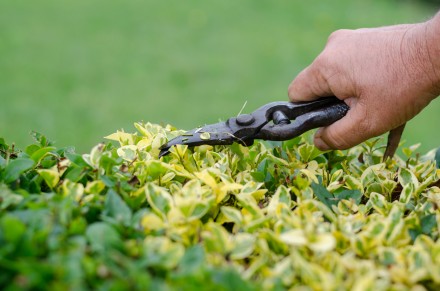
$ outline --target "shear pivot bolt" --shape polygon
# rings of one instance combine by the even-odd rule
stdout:
[[[289,124],[290,122],[289,118],[281,111],[275,111],[273,114],[273,120],[274,124],[279,125],[285,124]]]
[[[255,118],[250,114],[243,114],[238,116],[237,115],[236,121],[239,125],[246,126],[252,124],[255,120]]]

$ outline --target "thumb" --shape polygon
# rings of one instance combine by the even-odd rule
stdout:
[[[332,91],[329,86],[326,80],[319,69],[317,69],[318,66],[314,63],[308,67],[298,74],[296,78],[292,81],[288,88],[288,95],[290,100],[294,102],[297,101],[308,101],[316,99],[320,97],[331,96],[333,95]]]
[[[316,132],[314,139],[315,146],[321,150],[340,149],[347,149],[356,145],[370,138],[379,134],[372,131],[372,125],[368,118],[367,111],[358,102],[347,112],[346,116],[327,127],[321,128]]]

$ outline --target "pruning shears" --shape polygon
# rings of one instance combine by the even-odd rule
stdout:
[[[236,142],[246,146],[252,145],[255,139],[259,139],[277,141],[289,140],[315,128],[327,126],[344,117],[349,110],[349,106],[342,101],[335,97],[324,97],[313,101],[301,102],[274,102],[264,105],[250,114],[243,114],[230,118],[224,122],[206,125],[189,131],[184,134],[173,139],[161,146],[160,157],[168,154],[171,147],[175,145],[180,144],[191,146],[205,145],[229,145]]]

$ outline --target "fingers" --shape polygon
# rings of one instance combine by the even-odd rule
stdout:
[[[339,85],[338,88],[343,88],[343,95],[349,96],[341,96],[351,108],[345,117],[331,125],[316,131],[314,144],[321,150],[340,149],[346,149],[356,145],[373,136],[372,131],[371,123],[368,122],[368,111],[362,102],[359,102],[359,98],[349,88],[349,86],[343,86]],[[303,70],[291,83],[288,90],[289,97],[291,101],[306,101],[316,99],[325,96],[337,95],[331,89],[327,80],[318,68],[316,60],[312,65]]]
[[[375,128],[369,118],[367,112],[363,106],[357,103],[349,110],[346,116],[333,124],[327,127],[319,129],[316,133],[314,139],[315,146],[321,150],[340,149],[347,149],[356,145],[372,137],[381,134],[372,130]]]
[[[291,101],[307,101],[316,99],[320,97],[328,96],[332,96],[333,94],[326,80],[319,69],[315,62],[305,69],[293,80],[289,86],[288,91],[288,95]]]
[[[318,130],[315,136],[315,144],[320,150],[341,149],[346,149],[360,143],[370,137],[370,129],[366,119],[367,111],[364,110],[365,106],[359,102],[353,90],[345,84],[346,79],[339,75],[334,75],[333,82],[339,78],[339,81],[332,85],[337,89],[342,89],[337,92],[333,92],[328,80],[321,71],[328,65],[324,63],[325,58],[321,54],[310,66],[305,69],[293,80],[288,89],[288,94],[291,101],[307,101],[326,96],[337,96],[342,97],[351,108],[345,117],[329,126]]]

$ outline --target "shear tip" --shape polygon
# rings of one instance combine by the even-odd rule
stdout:
[[[168,147],[164,147],[166,148],[161,148],[160,152],[158,156],[160,158],[169,154],[170,152],[170,148]]]

